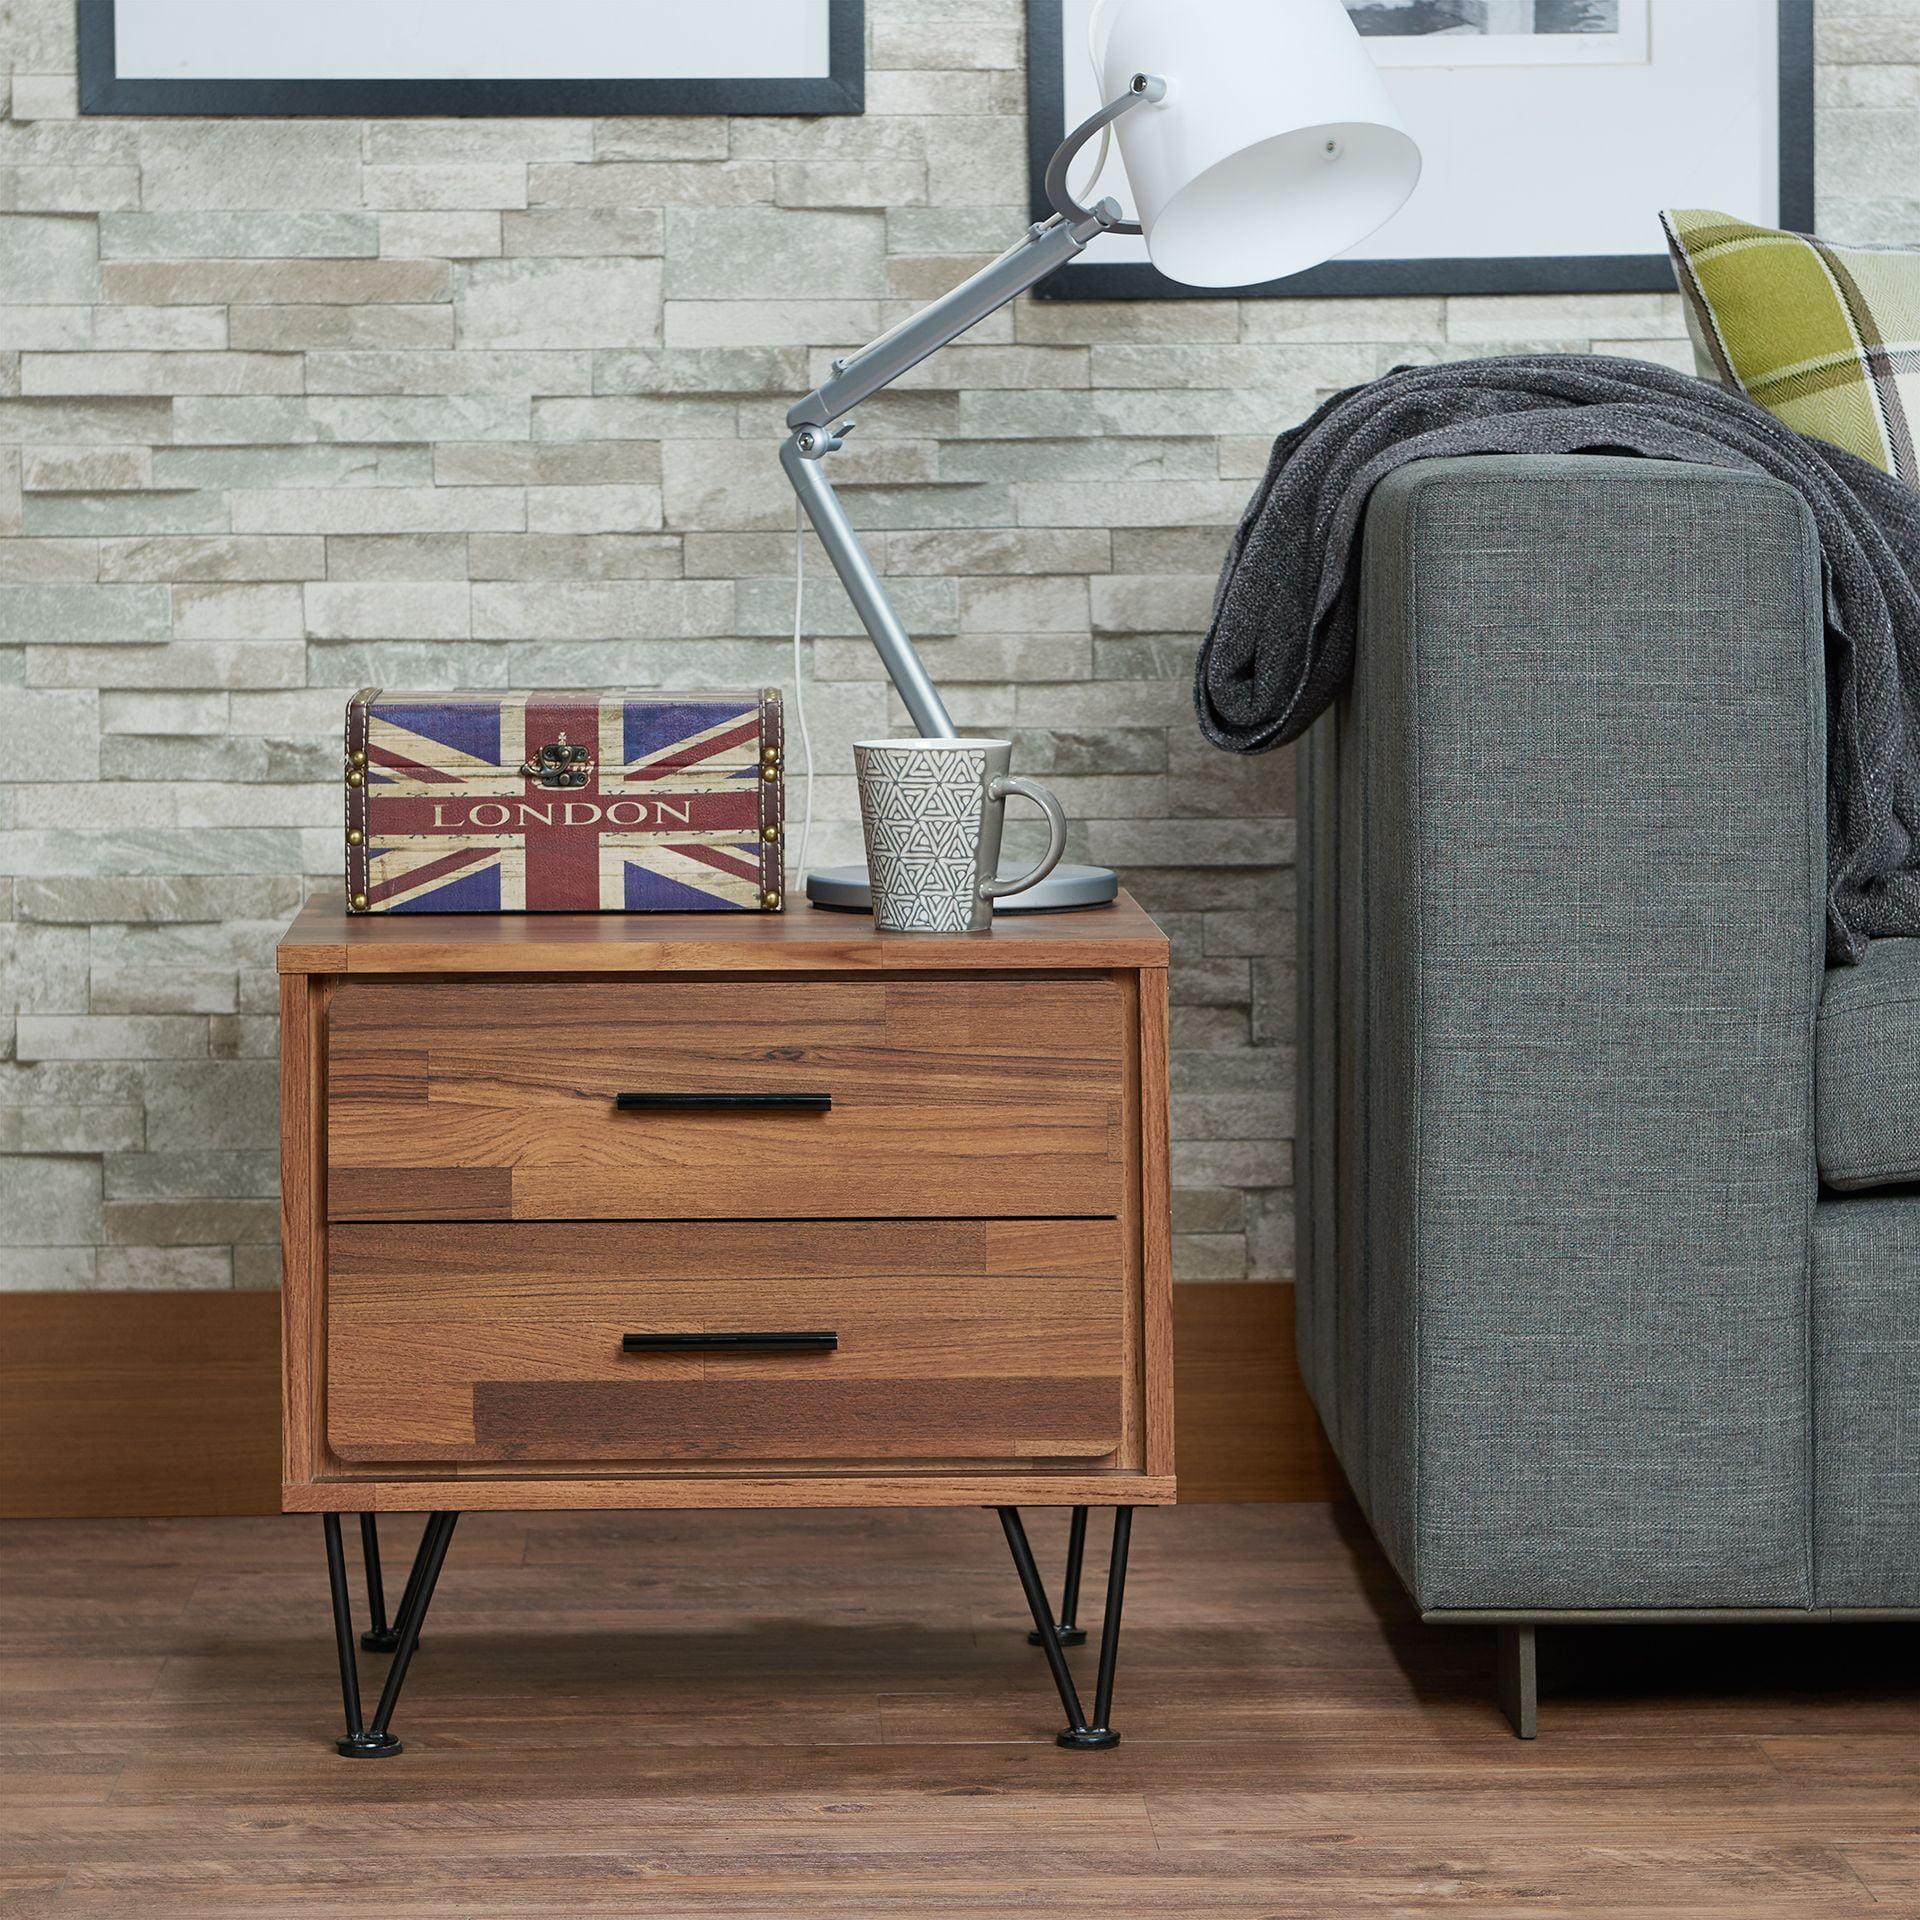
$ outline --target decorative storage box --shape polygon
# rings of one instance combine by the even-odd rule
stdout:
[[[782,893],[782,709],[776,689],[750,695],[599,691],[404,693],[368,687],[347,708],[346,827],[348,901],[354,912],[778,911]]]

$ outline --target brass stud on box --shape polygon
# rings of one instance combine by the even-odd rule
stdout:
[[[770,910],[778,909],[781,904],[781,895],[777,892],[769,891],[763,894],[763,905]]]
[[[353,910],[357,912],[367,912],[369,904],[368,896],[363,893],[353,895],[350,903]]]
[[[363,844],[364,836],[361,830],[357,828],[349,828],[346,834],[346,841],[349,846],[357,847]]]

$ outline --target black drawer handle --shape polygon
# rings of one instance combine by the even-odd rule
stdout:
[[[827,1093],[769,1093],[621,1092],[614,1097],[617,1111],[666,1111],[671,1112],[744,1111],[828,1112],[833,1098]]]
[[[623,1353],[710,1351],[725,1352],[763,1352],[834,1351],[839,1346],[836,1331],[760,1332],[744,1331],[699,1333],[627,1333],[622,1338]]]

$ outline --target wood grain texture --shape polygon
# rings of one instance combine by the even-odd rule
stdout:
[[[1050,1460],[1111,1454],[1117,1444],[1120,1398],[1113,1380],[1043,1376],[834,1379],[824,1368],[816,1379],[503,1380],[477,1382],[472,1391],[472,1457],[511,1460],[534,1458],[593,1461],[680,1460],[713,1463],[821,1459],[841,1468],[850,1462],[910,1463],[940,1457],[997,1460],[1016,1455]]]
[[[341,895],[317,896],[296,919],[277,951],[281,972],[317,974],[693,973],[806,971],[865,972],[1166,968],[1168,940],[1124,890],[1112,906],[1061,913],[1004,914],[984,933],[952,936],[878,933],[868,917],[795,903],[778,915],[348,915]]]
[[[1124,1270],[1114,1222],[948,1222],[335,1226],[328,1290],[328,1440],[342,1461],[893,1462],[1114,1456],[1125,1406],[1138,1390],[1120,1368]],[[833,1353],[623,1353],[624,1334],[770,1331],[831,1329],[840,1343]]]
[[[280,1341],[272,1294],[87,1293],[0,1295],[1,1516],[105,1514],[119,1509],[138,1491],[141,1511],[163,1515],[277,1512],[279,1505],[277,1387]],[[1173,1290],[1180,1373],[1177,1432],[1183,1502],[1231,1499],[1324,1499],[1339,1485],[1297,1374],[1290,1342],[1291,1290],[1257,1285],[1180,1283]],[[133,1325],[150,1379],[167,1387],[150,1396],[125,1392],[107,1343]],[[36,1378],[57,1380],[62,1417],[48,1420],[13,1383]],[[207,1356],[224,1356],[220,1396],[211,1399],[193,1369]],[[675,1505],[713,1504],[710,1492],[681,1482]],[[331,1504],[353,1511],[358,1490],[346,1486]],[[1110,1476],[1086,1497],[1117,1497]]]
[[[1074,1501],[1151,1504],[1173,1498],[1166,1191],[1164,938],[1132,902],[952,940],[906,941],[827,915],[352,920],[309,909],[282,950],[283,972],[322,982],[325,1062],[289,1066],[326,1082],[326,1163],[312,1183],[334,1235],[369,1232],[304,1290],[287,1332],[325,1425],[304,1462],[290,1456],[282,1497],[289,1509]],[[823,1295],[856,1337],[840,1374],[790,1355],[745,1377],[718,1363],[616,1351],[635,1298],[658,1292],[650,1253],[692,1243],[648,1240],[643,1287],[622,1279],[604,1245],[539,1237],[577,1224],[657,1236],[673,1223],[773,1222],[806,1260],[807,1223],[945,1221],[1044,1236],[1073,1219],[1106,1235],[1098,1261],[1062,1273],[963,1264],[957,1274],[831,1272],[801,1284],[779,1256],[753,1258],[755,1290],[681,1251],[662,1258],[698,1326],[777,1305],[782,1322],[818,1324]],[[620,1109],[620,1094],[827,1094],[830,1111],[666,1113]],[[520,1256],[490,1267],[489,1238]]]
[[[324,1013],[332,982],[296,976],[280,977],[281,1314],[282,1477],[305,1478],[314,1470],[324,1402],[320,1370],[325,1357],[307,1330],[322,1323],[325,1268],[325,1082]]]
[[[333,993],[329,1039],[328,1206],[332,1219],[611,1219],[1114,1215],[1121,1209],[1128,1117],[1122,989],[1109,977],[1000,978],[347,981]],[[831,1112],[618,1112],[614,1097],[625,1092],[830,1094]]]
[[[1174,1508],[1137,1519],[1110,1754],[1065,1754],[1051,1744],[1058,1713],[993,1516],[975,1512],[475,1515],[461,1522],[396,1722],[406,1754],[371,1767],[332,1753],[339,1709],[318,1528],[312,1519],[14,1525],[0,1535],[0,1901],[22,1915],[91,1920],[614,1920],[1004,1920],[1050,1912],[1137,1920],[1905,1920],[1920,1908],[1920,1704],[1908,1628],[1573,1629],[1543,1635],[1541,1740],[1513,1741],[1492,1700],[1492,1629],[1422,1628],[1351,1510],[1311,1506]],[[1028,1514],[1040,1567],[1057,1587],[1066,1516]],[[1081,1618],[1098,1622],[1107,1523],[1094,1517]],[[390,1592],[418,1529],[385,1526]],[[1075,1667],[1091,1688],[1092,1644]]]
[[[1182,1499],[1317,1501],[1343,1497],[1346,1483],[1299,1375],[1294,1344],[1294,1289],[1290,1283],[1182,1283],[1172,1289],[1175,1324],[1174,1363]]]
[[[1141,1305],[1146,1470],[1158,1474],[1175,1473],[1176,1344],[1171,1249],[1171,1203],[1169,982],[1165,972],[1142,972],[1138,977],[1138,1076],[1134,1110],[1138,1114],[1139,1206],[1142,1253]]]
[[[736,1511],[774,1507],[813,1509],[928,1507],[979,1508],[1003,1505],[1166,1505],[1177,1499],[1173,1477],[1057,1468],[917,1471],[909,1467],[860,1474],[828,1467],[812,1473],[759,1474],[718,1469],[679,1473],[641,1473],[609,1468],[586,1478],[574,1471],[550,1476],[485,1465],[406,1478],[390,1473],[362,1482],[338,1478],[282,1487],[281,1505],[284,1512],[425,1512],[449,1508],[467,1512],[686,1510]]]
[[[274,1365],[278,1302],[272,1293],[153,1293],[116,1291],[0,1293],[0,1515],[27,1516],[257,1513],[275,1508],[281,1399]]]

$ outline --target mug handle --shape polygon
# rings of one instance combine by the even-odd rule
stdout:
[[[998,802],[1016,794],[1031,801],[1045,813],[1049,827],[1049,845],[1040,862],[1025,874],[1006,880],[995,878],[979,882],[979,898],[990,900],[1019,893],[1033,886],[1052,872],[1064,853],[1066,840],[1066,823],[1062,808],[1050,791],[1037,783],[1019,776],[1002,775],[988,782],[988,799]]]

